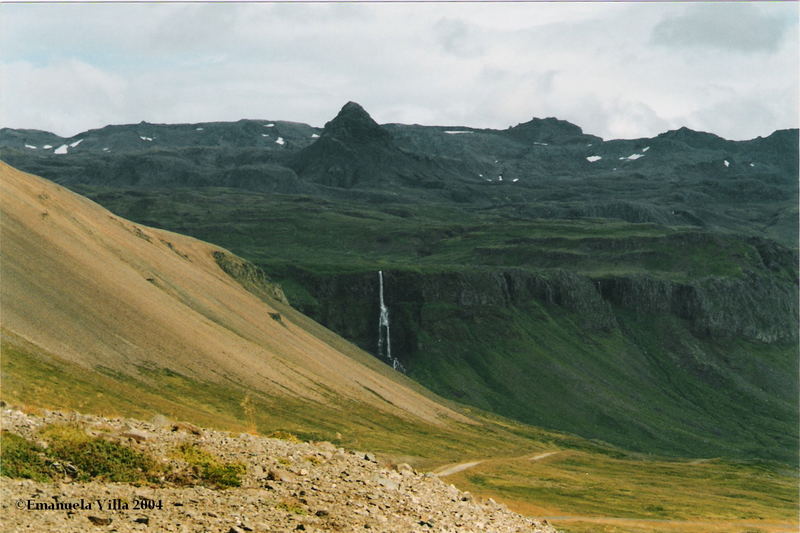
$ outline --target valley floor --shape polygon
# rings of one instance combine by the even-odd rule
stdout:
[[[798,531],[798,524],[789,522],[756,521],[750,520],[709,521],[695,520],[667,520],[605,517],[556,516],[545,518],[555,523],[566,533],[574,532],[621,533],[762,533],[786,533]]]
[[[541,453],[516,457],[486,459],[463,464],[470,465],[447,476],[448,481],[479,496],[491,496],[519,513],[545,518],[564,533],[773,533],[799,531],[797,471],[787,465],[754,461],[670,459],[645,456],[616,456],[586,451],[564,449],[554,453]]]

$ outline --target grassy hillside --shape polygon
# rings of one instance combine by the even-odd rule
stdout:
[[[3,332],[0,398],[33,413],[40,409],[73,409],[80,412],[147,419],[156,414],[228,431],[283,435],[290,433],[302,439],[325,440],[347,447],[378,452],[384,460],[411,463],[422,469],[471,460],[484,460],[478,465],[444,479],[480,497],[491,497],[526,515],[546,517],[565,533],[604,532],[776,532],[796,529],[796,509],[799,501],[795,475],[780,464],[759,461],[693,460],[678,461],[651,455],[639,455],[572,436],[545,431],[477,411],[460,408],[480,425],[464,425],[447,429],[375,413],[354,405],[344,412],[317,405],[312,411],[300,402],[274,401],[258,393],[234,386],[194,381],[169,370],[145,370],[136,378],[119,375],[99,367],[91,372],[38,349],[7,332]],[[531,459],[554,452],[541,460]]]
[[[443,396],[534,424],[606,440],[631,449],[683,455],[761,457],[796,462],[797,434],[796,282],[796,254],[770,241],[680,227],[602,219],[553,220],[531,219],[504,209],[471,209],[425,203],[368,204],[288,195],[270,195],[224,189],[170,192],[106,191],[84,188],[89,195],[125,216],[221,243],[262,266],[283,287],[291,303],[369,351],[376,352],[377,269],[386,272],[386,295],[392,318],[393,348],[413,377]]]
[[[741,519],[740,499],[755,509],[746,518],[787,522],[798,502],[794,475],[780,464],[727,461],[703,462],[701,481],[690,463],[628,452],[605,443],[531,426],[440,398],[276,298],[279,294],[263,280],[246,268],[227,268],[240,278],[234,279],[220,267],[219,248],[193,239],[127,222],[51,183],[2,167],[3,235],[2,280],[3,313],[0,399],[25,410],[60,409],[149,419],[156,414],[235,432],[285,433],[381,453],[386,461],[409,462],[422,469],[471,460],[486,461],[452,478],[463,488],[506,501],[521,511],[581,516],[577,531],[599,526],[606,519],[700,519],[696,531],[707,531],[705,519]],[[570,379],[579,368],[615,388],[642,373],[636,366],[614,380],[622,352],[625,365],[647,350],[667,345],[665,339],[636,336],[662,326],[637,315],[625,317],[622,327],[593,329],[563,307],[537,304],[529,308],[486,307],[483,314],[444,304],[423,305],[426,326],[418,332],[423,348],[445,338],[440,347],[427,349],[432,381],[475,394],[465,400],[494,409],[510,409],[508,393],[523,399],[518,415],[558,416],[584,430],[588,403],[573,405],[576,390],[596,404],[612,403],[616,398],[596,395],[611,388],[585,391]],[[790,389],[794,384],[780,351],[764,350],[755,361],[746,359],[750,346],[730,344],[732,359],[754,387],[748,401],[759,403],[758,391],[777,382]],[[418,269],[406,261],[405,272],[429,283],[431,275],[445,276],[429,287],[444,292],[454,268],[437,264]],[[314,264],[313,274],[325,277],[364,269],[353,264]],[[674,387],[694,406],[705,389],[693,380]],[[558,381],[538,377],[547,362],[570,370]],[[561,401],[562,409],[549,414],[532,406],[543,404],[546,396]],[[777,435],[765,430],[760,446],[787,446]],[[302,291],[309,279],[308,271],[297,277],[289,296]],[[629,414],[642,425],[664,423],[641,412]],[[572,363],[553,355],[561,346],[578,355]],[[544,471],[530,458],[554,451]],[[664,399],[649,389],[637,401],[657,402]],[[775,412],[763,412],[764,420],[785,416],[780,403]],[[701,506],[690,498],[706,490]],[[494,328],[510,324],[515,334]],[[686,340],[695,338],[675,324]],[[283,268],[281,276],[302,271]],[[731,443],[730,435],[721,435],[720,442]],[[777,369],[785,383],[771,375]],[[642,433],[637,427],[630,442]]]
[[[760,266],[760,259],[746,240],[732,235],[712,234],[687,226],[671,226],[604,219],[571,219],[549,220],[529,217],[507,208],[469,209],[446,204],[383,203],[379,206],[357,201],[321,199],[317,197],[258,193],[219,188],[183,189],[175,191],[105,190],[100,187],[79,186],[75,189],[114,211],[140,223],[180,231],[211,242],[224,241],[229,249],[273,271],[292,264],[323,271],[364,270],[383,265],[387,268],[431,270],[479,265],[536,268],[564,268],[592,275],[645,272],[669,279],[690,279],[698,276],[741,275],[742,269]]]

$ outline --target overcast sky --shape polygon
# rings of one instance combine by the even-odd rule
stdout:
[[[683,126],[736,139],[747,139],[798,125],[798,3],[597,3],[407,4],[0,4],[0,126],[43,129],[67,136],[103,125],[146,121],[163,123],[255,119],[294,120],[322,127],[348,99],[361,103],[379,123],[393,122],[503,128],[537,117],[556,116],[606,139],[650,136]]]

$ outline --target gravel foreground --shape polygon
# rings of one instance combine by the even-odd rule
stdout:
[[[137,486],[121,483],[99,482],[78,483],[68,480],[52,483],[2,478],[0,482],[1,527],[4,532],[30,532],[145,531],[230,533],[307,531],[314,532],[435,532],[558,533],[546,522],[522,516],[491,500],[480,501],[429,473],[418,473],[408,465],[381,465],[372,453],[347,451],[328,442],[306,443],[203,429],[186,424],[174,424],[159,415],[150,422],[47,411],[35,416],[4,407],[1,420],[3,429],[37,441],[37,429],[49,424],[78,423],[91,435],[101,435],[127,444],[166,462],[174,461],[174,449],[182,443],[193,443],[226,461],[239,461],[247,468],[240,488],[216,489],[200,486]]]

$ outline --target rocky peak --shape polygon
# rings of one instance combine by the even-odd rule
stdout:
[[[552,117],[542,119],[538,118],[534,118],[527,122],[521,123],[506,130],[509,135],[521,141],[527,142],[554,143],[560,143],[583,139],[590,136],[585,135],[580,127],[567,121],[562,120]]]
[[[700,148],[722,148],[729,142],[724,139],[714,134],[700,131],[696,131],[684,126],[676,130],[671,130],[658,135],[656,139],[667,139],[682,142],[693,147]]]
[[[373,120],[371,116],[357,103],[350,101],[344,105],[335,118],[325,125],[322,137],[337,139],[343,141],[353,141],[361,143],[372,143],[376,142],[387,143],[390,139],[390,134]]]

